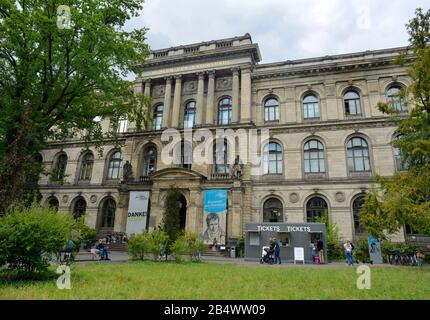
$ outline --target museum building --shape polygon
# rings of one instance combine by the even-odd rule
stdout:
[[[398,100],[397,93],[411,82],[405,66],[396,65],[395,60],[406,48],[396,48],[261,64],[260,48],[248,34],[238,37],[187,45],[153,51],[141,66],[141,72],[132,85],[135,93],[142,93],[152,98],[152,126],[141,131],[125,117],[118,121],[121,148],[107,138],[102,156],[93,148],[87,149],[83,141],[76,137],[62,142],[54,141],[41,153],[45,169],[61,171],[66,178],[61,184],[44,175],[40,180],[43,202],[78,217],[84,214],[86,223],[102,232],[126,232],[131,193],[148,193],[146,229],[152,230],[162,222],[166,192],[172,185],[180,189],[180,223],[183,230],[200,233],[206,230],[208,221],[204,211],[205,191],[222,190],[226,192],[225,218],[222,222],[227,244],[239,238],[249,223],[314,223],[317,217],[327,213],[331,222],[337,223],[342,239],[355,239],[365,232],[359,222],[359,210],[366,192],[372,187],[374,173],[387,178],[403,168],[400,150],[393,148],[391,142],[398,137],[395,126],[376,108],[378,101],[387,101],[406,116],[410,107]],[[188,131],[230,129],[234,132],[269,129],[269,137],[257,147],[262,163],[255,165],[236,157],[241,145],[236,139],[225,141],[220,148],[214,148],[208,157],[237,160],[235,169],[232,161],[209,164],[194,163],[182,155],[180,163],[168,164],[162,159],[162,151],[166,144],[161,138],[165,128],[174,128],[181,132]],[[404,241],[410,231],[406,229],[392,237],[398,241]],[[100,121],[104,132],[110,130],[110,119],[94,119]]]

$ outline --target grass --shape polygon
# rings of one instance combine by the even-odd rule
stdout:
[[[56,286],[56,279],[49,278],[37,281],[12,281],[0,276],[0,300],[13,299],[97,299],[139,299],[150,300],[154,299],[167,300],[173,299],[184,300],[206,299],[210,300],[217,299],[260,300],[273,299],[277,300],[300,299],[401,299],[430,300],[430,270],[404,267],[372,267],[372,290],[358,290],[356,286],[357,277],[356,268],[341,267],[321,268],[311,266],[280,268],[273,266],[216,264],[212,263],[157,263],[147,262],[74,264],[71,268],[71,290],[59,290]]]

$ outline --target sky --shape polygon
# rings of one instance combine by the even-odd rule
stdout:
[[[290,0],[146,0],[141,15],[132,19],[127,25],[127,29],[148,27],[148,43],[153,50],[243,35],[250,32],[254,43],[258,43],[262,57],[262,63],[276,62],[289,60],[404,46],[408,44],[408,36],[405,25],[414,15],[415,8],[421,7],[427,10],[430,5],[430,0]]]

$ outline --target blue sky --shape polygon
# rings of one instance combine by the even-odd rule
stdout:
[[[142,14],[128,23],[126,28],[149,27],[148,42],[153,50],[174,46],[237,36],[250,32],[254,42],[259,44],[264,63],[312,57],[402,46],[407,45],[408,41],[405,25],[414,14],[415,7],[429,8],[429,1],[407,0],[301,0],[219,0],[215,1],[203,0],[146,0]]]

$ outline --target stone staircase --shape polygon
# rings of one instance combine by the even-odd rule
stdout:
[[[202,254],[202,256],[213,257],[223,257],[221,258],[229,257],[229,252],[228,250],[222,251],[216,250],[218,251],[213,251],[211,247],[209,245],[204,254]]]

